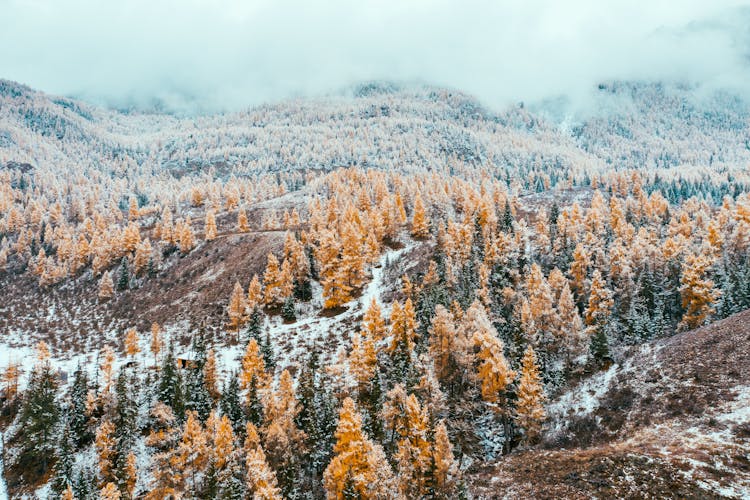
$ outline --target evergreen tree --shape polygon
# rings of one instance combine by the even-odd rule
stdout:
[[[123,257],[120,264],[118,275],[117,290],[122,291],[126,290],[129,286],[129,274],[127,258]]]
[[[240,399],[239,388],[239,379],[236,372],[233,372],[228,381],[224,386],[219,406],[223,415],[227,416],[231,422],[234,433],[239,436],[243,436],[245,429],[245,417]]]
[[[55,430],[60,417],[59,407],[56,401],[57,382],[48,359],[48,354],[37,364],[32,373],[21,410],[18,429],[21,434],[21,446],[19,463],[22,467],[35,468],[43,474],[47,471],[50,460],[55,458]]]
[[[290,295],[284,302],[281,313],[284,320],[288,322],[293,322],[296,320],[296,316],[295,303],[294,298]]]
[[[174,354],[174,346],[171,342],[169,348],[167,355],[164,359],[162,367],[160,371],[160,381],[157,396],[157,400],[162,402],[172,408],[175,415],[181,420],[184,415],[184,404],[181,373],[177,366]]]
[[[54,474],[51,483],[51,488],[57,495],[61,495],[70,487],[74,484],[75,479],[74,475],[75,447],[68,422],[66,422],[60,437],[56,454],[58,458],[54,468]]]
[[[93,438],[93,434],[91,430],[90,421],[87,411],[87,401],[89,388],[88,375],[79,364],[75,372],[69,395],[70,403],[69,418],[68,422],[75,449],[79,449],[91,442]]]

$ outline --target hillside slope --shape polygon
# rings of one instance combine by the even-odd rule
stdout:
[[[474,491],[478,498],[603,498],[618,497],[641,498],[746,498],[750,493],[750,374],[746,368],[750,362],[750,311],[745,311],[709,326],[643,345],[623,362],[588,380],[551,402],[549,417],[558,424],[547,431],[546,446],[560,448],[554,451],[532,450],[513,455],[481,470],[475,476]]]

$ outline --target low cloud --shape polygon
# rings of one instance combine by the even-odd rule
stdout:
[[[113,2],[90,0],[0,0],[0,77],[15,80],[50,93],[72,95],[118,107],[150,107],[157,103],[171,110],[231,110],[290,97],[328,93],[365,80],[416,81],[460,89],[497,108],[519,101],[533,102],[560,95],[582,101],[595,83],[611,79],[676,80],[696,83],[709,88],[727,88],[750,96],[750,9],[746,2],[718,0],[642,1],[504,1],[382,0],[342,1],[242,0],[218,2],[203,0],[137,0]]]

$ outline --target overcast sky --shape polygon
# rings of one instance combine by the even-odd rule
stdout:
[[[750,0],[518,0],[514,1],[370,0],[224,0],[0,0],[0,76],[52,93],[77,96],[112,105],[147,105],[157,99],[178,110],[188,101],[207,109],[235,109],[291,96],[324,94],[364,80],[418,81],[457,88],[475,95],[489,106],[498,107],[521,100],[529,102],[558,95],[582,96],[599,81],[614,79],[683,80],[750,93]]]

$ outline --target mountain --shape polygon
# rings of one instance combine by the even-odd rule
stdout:
[[[69,486],[77,498],[95,497],[105,487],[122,495],[248,496],[268,487],[269,497],[334,496],[343,489],[364,497],[675,497],[740,497],[748,494],[744,371],[750,303],[750,108],[741,98],[684,85],[610,81],[592,89],[588,105],[574,110],[557,103],[521,104],[493,111],[459,90],[371,81],[329,97],[293,100],[228,114],[186,116],[109,110],[1,80],[0,90],[0,368],[5,373],[0,423],[5,430],[4,476],[11,496],[56,497]],[[368,450],[363,463],[354,463],[345,438]]]

